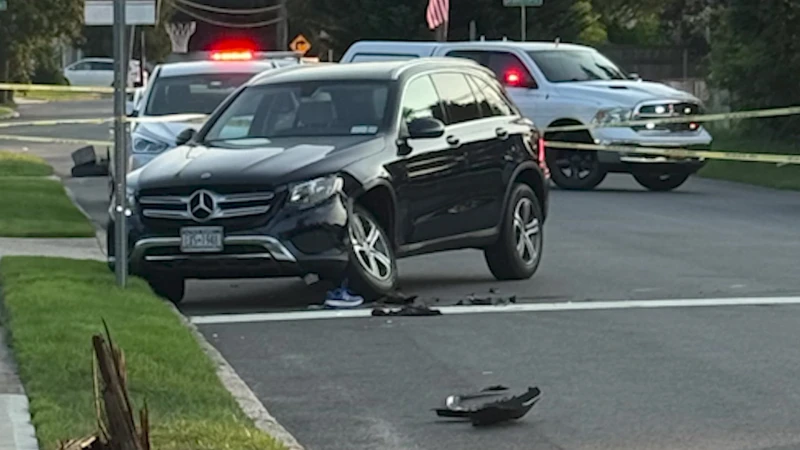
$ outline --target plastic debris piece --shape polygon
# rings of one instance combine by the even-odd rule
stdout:
[[[451,395],[446,398],[444,407],[435,409],[438,417],[469,419],[473,426],[487,426],[502,422],[519,419],[529,412],[539,399],[542,391],[537,387],[530,387],[524,392],[517,395],[509,395],[509,389],[504,386],[493,386],[484,389],[478,393],[465,395]]]
[[[376,308],[372,310],[372,316],[434,316],[442,314],[440,310],[431,308],[424,305],[406,305],[400,308],[392,310],[388,309]]]

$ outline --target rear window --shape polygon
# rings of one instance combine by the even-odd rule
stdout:
[[[157,78],[153,85],[153,92],[150,97],[144,115],[152,116],[193,113],[202,114],[209,114],[236,89],[251,79],[257,73],[228,73],[224,74],[203,74],[186,76]]]

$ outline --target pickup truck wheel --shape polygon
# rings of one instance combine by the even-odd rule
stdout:
[[[486,249],[484,253],[487,264],[494,277],[499,280],[521,280],[530,278],[537,270],[541,260],[543,245],[543,216],[540,204],[534,192],[528,185],[520,183],[516,185],[512,193],[511,200],[505,213],[500,236],[497,242]]]
[[[553,148],[546,151],[546,162],[551,173],[551,179],[558,187],[568,190],[592,190],[605,179],[607,173],[598,162],[597,153],[593,151]],[[592,138],[588,133],[582,132],[555,133],[547,137],[548,141],[561,142],[592,143]]]
[[[363,206],[355,204],[349,220],[348,232],[349,254],[349,263],[345,274],[348,282],[348,288],[352,290],[354,294],[364,297],[365,301],[373,301],[385,296],[395,290],[397,282],[397,265],[390,239],[377,220]]]
[[[148,283],[155,294],[172,302],[177,305],[183,300],[185,293],[185,278],[180,277],[155,276],[147,279]]]
[[[690,175],[683,173],[666,173],[664,174],[634,174],[633,176],[638,183],[649,190],[654,191],[672,191],[686,182]]]

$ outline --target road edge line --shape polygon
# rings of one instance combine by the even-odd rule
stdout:
[[[787,296],[785,297],[739,297],[696,299],[630,300],[602,301],[585,301],[546,303],[520,303],[508,305],[434,306],[445,315],[457,315],[487,313],[515,313],[620,310],[637,309],[686,308],[702,307],[737,306],[763,306],[800,305],[800,296]],[[240,323],[285,322],[305,320],[320,320],[342,318],[372,318],[371,309],[358,308],[347,310],[323,310],[211,315],[192,316],[188,319],[195,325],[206,325]]]
[[[216,348],[211,345],[191,320],[182,314],[174,304],[168,303],[168,305],[181,321],[191,332],[206,354],[216,366],[217,375],[223,385],[232,395],[241,409],[254,423],[257,428],[268,434],[283,445],[288,450],[305,450],[292,434],[281,425],[275,417],[271,415],[255,394]]]

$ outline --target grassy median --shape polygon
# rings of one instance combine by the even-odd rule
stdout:
[[[42,159],[29,154],[9,152],[0,152],[0,218],[0,237],[32,237],[51,238],[94,237],[95,231],[89,220],[79,211],[68,197],[60,181],[46,178],[53,173],[52,168]]]
[[[102,262],[38,257],[5,257],[0,262],[0,281],[4,298],[5,323],[26,391],[31,401],[30,409],[42,450],[55,450],[58,440],[80,437],[95,431],[95,417],[92,392],[92,361],[91,335],[103,332],[101,319],[107,322],[113,339],[125,353],[131,397],[138,411],[146,401],[150,412],[153,448],[160,450],[202,450],[239,449],[268,450],[282,448],[271,437],[256,429],[218,379],[213,365],[190,332],[164,302],[155,297],[143,281],[133,278],[126,290],[115,287],[113,275]]]
[[[14,112],[14,109],[10,108],[11,107],[0,106],[0,117],[4,117]]]
[[[746,162],[719,160],[710,160],[706,166],[698,174],[703,177],[739,182],[779,189],[800,190],[800,165],[794,164],[781,166],[771,163]],[[713,150],[722,151],[748,153],[763,153],[800,155],[800,142],[784,141],[737,136],[730,134],[720,133],[715,135]]]
[[[60,101],[78,101],[95,100],[103,98],[109,98],[110,94],[83,92],[55,91],[31,91],[27,92],[15,92],[15,97],[33,100],[41,100],[57,102]]]

